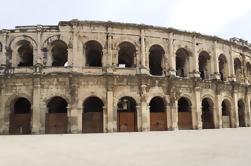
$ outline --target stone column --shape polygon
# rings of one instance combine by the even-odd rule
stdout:
[[[170,62],[168,71],[168,75],[171,76],[176,76],[176,61],[175,63],[176,59],[176,56],[174,52],[173,51],[173,34],[171,31],[169,34],[169,38],[168,42],[169,42],[168,44],[169,48],[168,57],[169,55]]]
[[[41,33],[42,29],[41,28],[43,27],[37,26],[37,46],[36,50],[33,50],[34,54],[33,55],[33,65],[37,64],[38,63],[42,64],[43,62],[42,54],[41,45],[42,45],[41,40]]]
[[[107,108],[106,106],[103,106],[102,110],[103,108],[103,132],[106,133],[108,132],[108,122],[107,124],[108,120],[108,116],[107,113],[108,115]]]
[[[82,129],[83,123],[82,125],[83,121],[82,123],[83,117],[83,113],[84,107],[78,107],[76,111],[77,115],[77,129],[78,133],[82,133]]]
[[[40,110],[41,112],[40,104],[41,88],[41,82],[40,78],[34,78],[33,81],[33,94],[32,111],[32,133],[37,134],[41,133],[40,132],[41,127],[41,123]]]
[[[110,27],[108,27],[107,38],[107,64],[108,66],[112,66],[113,62],[113,50],[112,52],[113,48],[113,40],[112,42],[113,38],[112,33],[112,28]]]
[[[247,93],[245,97],[245,126],[250,127],[250,122],[251,116],[250,118],[251,113],[250,104],[250,95],[247,91]]]
[[[141,118],[142,127],[142,131],[150,131],[150,112],[149,107],[146,102],[147,101],[141,101],[141,104],[140,109],[142,117]]]
[[[141,47],[141,51],[140,49],[141,53],[140,55],[141,57],[141,67],[144,68],[147,66],[146,63],[145,47],[145,42],[144,31],[142,28],[140,31],[140,37]]]
[[[136,106],[137,112],[136,111],[137,121],[137,131],[142,131],[142,113],[141,106],[137,105],[139,106]]]
[[[188,70],[189,77],[194,77],[198,78],[200,77],[199,68],[198,56],[197,52],[196,43],[196,36],[193,36],[193,40],[192,38],[193,44],[193,50],[192,54],[194,55],[189,56],[189,72]]]
[[[233,102],[232,100],[233,106],[231,112],[231,121],[232,127],[239,127],[239,123],[238,110],[238,101],[237,92],[234,92],[233,97]]]
[[[202,113],[201,108],[201,102],[200,89],[199,87],[195,87],[195,93],[194,91],[195,101],[195,106],[193,107],[194,109],[192,110],[192,114],[193,128],[196,129],[202,129],[202,121],[201,117]]]
[[[141,33],[140,36],[140,60],[141,61],[140,66],[140,70],[142,71],[139,71],[143,74],[147,74],[149,73],[148,68],[149,70],[148,60],[146,60],[147,56],[146,55],[145,40],[144,31],[142,28],[140,32]]]
[[[113,132],[114,126],[113,127],[114,123],[113,121],[114,117],[114,111],[117,111],[115,110],[114,109],[113,97],[113,93],[112,89],[108,89],[107,92],[106,100],[107,104],[106,102],[107,108],[107,132]]]
[[[78,54],[78,38],[77,27],[75,24],[73,27],[73,32],[72,36],[73,34],[72,50],[72,60],[71,65],[69,62],[68,65],[78,67],[82,66],[82,61],[81,63],[82,58],[79,57],[84,56],[83,54]],[[81,46],[82,48],[82,45]]]
[[[168,130],[172,130],[172,125],[171,110],[170,103],[166,102],[171,100],[169,100],[170,96],[169,95],[165,95],[165,99],[166,103],[165,108],[166,114],[167,126],[166,126]]]
[[[70,133],[82,133],[80,132],[79,132],[78,127],[78,108],[74,106],[72,107],[68,106],[70,107],[67,107],[68,119],[68,132]],[[82,116],[81,117],[82,119]]]
[[[228,67],[229,67],[228,71],[230,79],[228,80],[232,81],[236,81],[236,78],[234,70],[234,62],[232,52],[233,49],[231,45],[230,48],[230,52],[229,50],[230,54],[229,59],[229,63]]]
[[[5,91],[6,87],[5,82],[2,78],[0,81],[0,127],[1,125],[0,130],[0,132],[3,134],[7,134],[8,132],[8,127],[6,122],[7,122],[8,115],[7,115],[9,111],[7,110],[5,110],[5,102],[6,104]]]
[[[6,66],[7,65],[6,63],[7,57],[6,59],[7,55],[7,50],[5,49],[6,47],[6,43],[4,42],[2,44],[2,53],[0,59],[1,62],[0,63],[1,66]],[[7,34],[5,31],[3,34],[3,41],[8,41],[7,40]]]
[[[213,110],[213,114],[214,124],[215,128],[222,128],[222,113],[221,109],[222,111],[221,106],[222,108],[220,100],[220,94],[217,94],[215,100],[215,104]]]
[[[220,79],[219,66],[219,62],[217,52],[217,42],[215,39],[213,49],[213,55],[211,59],[211,67],[212,71],[211,71],[213,75],[213,79],[217,79],[218,80]]]
[[[178,101],[174,101],[173,103],[170,103],[170,108],[172,122],[171,120],[171,129],[174,130],[178,130]]]

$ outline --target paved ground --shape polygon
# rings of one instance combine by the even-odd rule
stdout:
[[[176,166],[251,166],[251,128],[240,128],[238,129],[224,129],[184,131],[151,132],[127,133],[95,134],[49,135],[15,136],[0,136],[0,166],[87,166]]]

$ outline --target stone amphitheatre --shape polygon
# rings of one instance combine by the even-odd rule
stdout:
[[[6,29],[0,30],[0,134],[48,134],[71,133],[91,133],[153,131],[224,128],[249,127],[251,121],[250,114],[251,92],[251,47],[247,41],[237,38],[227,40],[194,32],[188,32],[175,29],[137,24],[110,22],[70,20],[72,21],[61,21],[56,25],[17,26],[13,29]]]

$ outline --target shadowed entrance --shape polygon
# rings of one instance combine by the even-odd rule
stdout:
[[[121,132],[132,132],[137,131],[137,116],[136,103],[134,99],[130,97],[124,97],[120,99],[117,105],[117,110],[118,112],[117,117],[118,131]]]
[[[150,108],[150,130],[153,131],[160,131],[167,130],[167,118],[165,108],[165,104],[162,98],[160,97],[155,97],[153,98],[152,98],[149,104]]]
[[[183,97],[181,97],[178,101],[178,128],[182,130],[185,129],[192,129],[192,119],[191,106],[190,102],[191,103],[187,98]]]
[[[88,100],[87,98],[83,104],[83,116],[82,127],[83,133],[99,133],[103,132],[103,108],[104,104],[103,104],[102,100],[97,97],[89,97]]]
[[[213,112],[213,102],[212,100],[208,98],[204,98],[202,101],[202,113],[201,117],[202,121],[202,128],[205,129],[210,129],[214,128]]]
[[[31,103],[25,98],[22,97],[15,100],[13,107],[14,107],[10,114],[10,120],[9,133],[12,134],[31,134]]]
[[[56,134],[67,133],[68,120],[67,113],[67,101],[61,97],[57,96],[58,97],[53,97],[50,101],[47,106],[48,110],[48,112],[46,115],[46,119],[45,132],[49,134]]]

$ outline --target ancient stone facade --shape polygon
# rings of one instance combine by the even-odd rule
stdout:
[[[246,41],[234,38],[229,41],[213,36],[209,36],[167,28],[130,24],[107,22],[85,21],[72,20],[59,22],[58,26],[19,26],[11,30],[0,30],[0,133],[5,134],[79,133],[137,131],[189,129],[218,128],[227,127],[245,127],[250,126],[251,78],[251,48]]]

